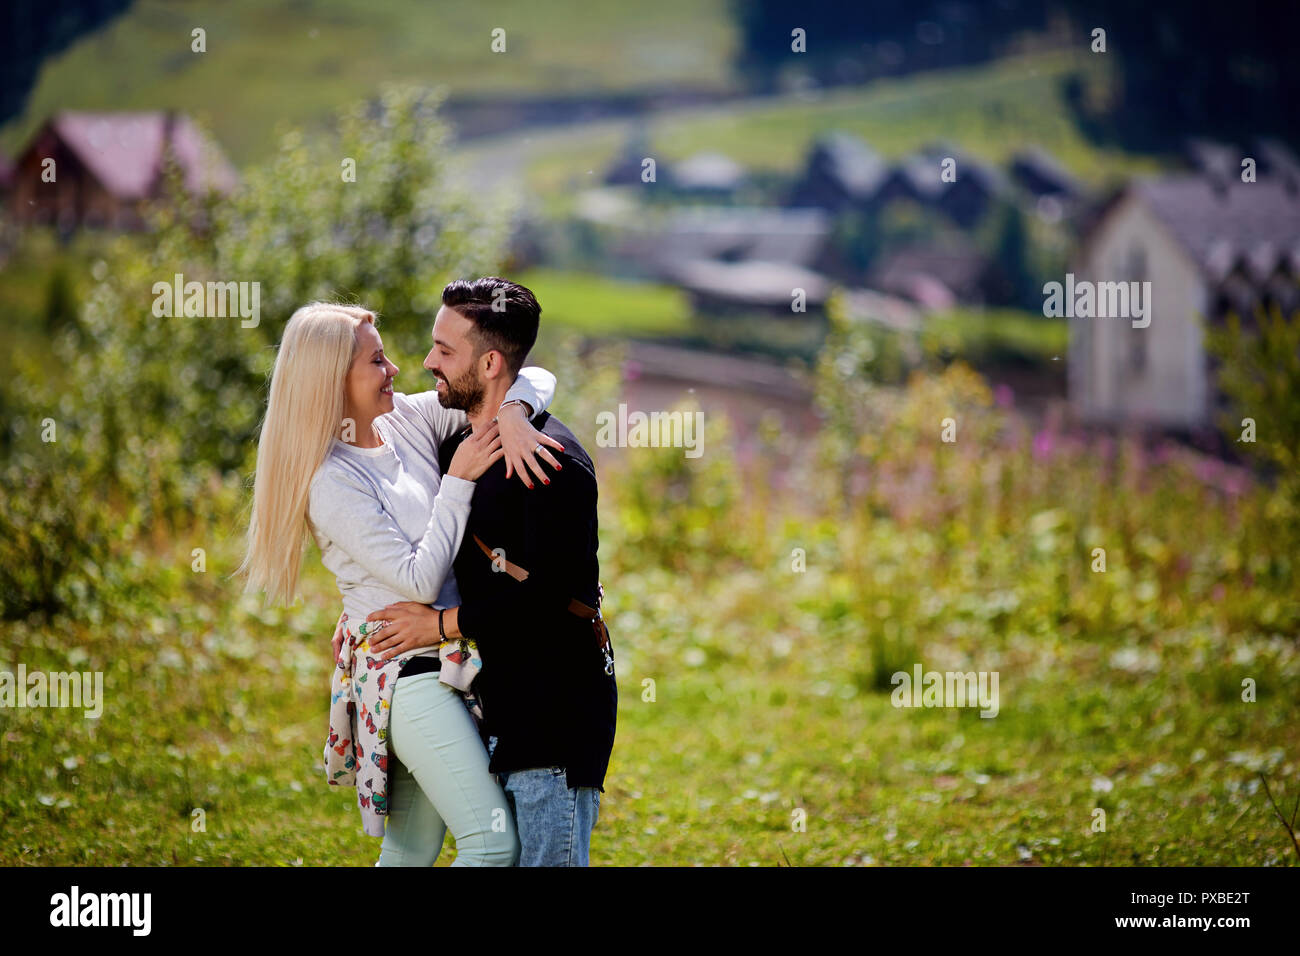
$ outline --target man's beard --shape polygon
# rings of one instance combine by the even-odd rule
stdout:
[[[484,400],[485,388],[471,370],[454,381],[447,378],[441,378],[446,384],[445,391],[438,397],[443,408],[465,410],[467,414],[473,415],[478,411]]]

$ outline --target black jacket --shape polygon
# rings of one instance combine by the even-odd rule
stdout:
[[[545,412],[533,421],[534,427],[561,442],[564,452],[549,449],[563,467],[558,472],[545,465],[549,486],[535,479],[531,491],[516,476],[506,480],[504,461],[498,461],[477,480],[467,530],[453,566],[462,600],[459,616],[461,633],[477,642],[484,665],[474,687],[481,697],[486,732],[499,738],[488,770],[498,773],[549,766],[564,766],[569,787],[603,787],[615,733],[617,694],[615,678],[607,673],[591,624],[567,610],[572,597],[595,609],[598,590],[597,486],[593,463],[569,428]],[[476,534],[491,549],[503,549],[505,559],[530,572],[522,583],[494,566],[473,538]],[[439,453],[444,473],[468,431],[444,443]]]

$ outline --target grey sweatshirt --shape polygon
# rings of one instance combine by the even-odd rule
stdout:
[[[461,603],[451,568],[467,525],[474,482],[441,474],[437,452],[442,442],[468,425],[466,412],[442,408],[434,389],[415,394],[394,393],[394,411],[374,420],[384,444],[376,448],[359,448],[336,439],[310,486],[308,516],[325,567],[335,574],[346,614],[355,627],[370,613],[394,602],[413,601],[449,608]],[[555,377],[543,368],[523,368],[505,400],[522,399],[540,414],[554,396]]]

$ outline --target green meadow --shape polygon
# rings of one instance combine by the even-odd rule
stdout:
[[[872,428],[846,450],[830,439],[790,474],[740,473],[728,451],[730,437],[714,423],[698,461],[674,449],[600,449],[602,569],[618,662],[619,730],[591,859],[594,865],[1296,865],[1299,861],[1265,794],[1290,807],[1300,789],[1295,704],[1300,687],[1293,529],[1276,492],[1238,474],[1210,474],[1186,453],[1029,434],[1010,413],[994,407],[979,377],[957,365],[855,407]],[[329,638],[340,600],[311,550],[299,604],[268,611],[231,580],[242,534],[240,482],[213,483],[188,522],[114,551],[114,563],[75,613],[31,617],[2,631],[0,665],[104,672],[105,712],[95,721],[74,710],[0,709],[1,865],[372,865],[378,842],[361,834],[353,791],[328,788],[320,768],[328,704]],[[980,717],[977,709],[894,707],[894,673],[924,670],[999,673],[997,716]],[[584,368],[560,353],[543,359],[561,374],[560,412],[593,449],[594,409],[612,400],[617,354],[599,354]],[[824,455],[871,471],[871,486],[843,494],[840,471],[821,470]],[[965,431],[954,447],[917,425],[955,409]],[[1106,571],[1095,571],[1094,546],[1106,548]]]
[[[285,5],[238,0],[214,4],[191,0],[140,0],[110,23],[45,63],[23,114],[0,133],[0,147],[14,153],[48,114],[61,109],[126,110],[183,109],[209,122],[218,140],[238,165],[265,156],[274,146],[277,128],[326,124],[339,104],[375,95],[384,83],[402,82],[445,87],[455,96],[495,94],[565,95],[679,85],[729,89],[736,33],[724,0],[668,0],[649,6],[508,0],[490,5],[354,0],[303,0]],[[204,28],[206,53],[192,52],[192,30]],[[505,29],[505,52],[491,49],[494,29]]]

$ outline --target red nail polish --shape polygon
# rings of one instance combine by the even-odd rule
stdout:
[[[544,478],[543,481],[544,484],[549,485],[550,481],[549,480]]]

